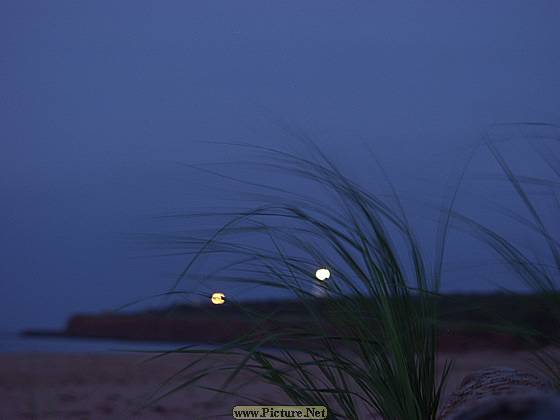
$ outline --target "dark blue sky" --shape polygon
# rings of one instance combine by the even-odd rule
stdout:
[[[283,148],[291,140],[271,121],[277,117],[305,128],[328,153],[335,156],[359,179],[367,181],[371,162],[363,157],[363,143],[369,143],[403,192],[414,191],[416,197],[437,197],[455,163],[492,123],[515,121],[560,122],[560,4],[556,1],[464,1],[402,2],[309,0],[305,1],[167,1],[23,2],[14,0],[0,2],[0,216],[2,231],[0,238],[0,331],[30,326],[60,326],[71,312],[105,309],[167,288],[182,262],[129,258],[143,253],[125,234],[158,230],[148,216],[217,203],[226,185],[178,166],[177,161],[196,163],[247,158],[241,151],[207,144],[200,141],[242,141]],[[472,174],[488,169],[483,158],[473,161]],[[485,288],[481,280],[463,288]],[[462,288],[451,278],[449,288]]]

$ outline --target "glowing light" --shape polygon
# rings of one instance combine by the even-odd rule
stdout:
[[[318,280],[323,281],[329,279],[331,274],[329,270],[325,268],[321,268],[316,271],[315,275]]]
[[[211,297],[211,302],[216,305],[220,305],[225,303],[225,299],[224,301],[225,296],[223,293],[215,292],[217,293],[213,293]]]

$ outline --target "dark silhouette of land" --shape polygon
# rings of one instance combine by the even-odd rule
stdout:
[[[139,341],[159,341],[201,343],[224,343],[238,339],[250,333],[263,336],[269,331],[296,331],[303,328],[311,322],[306,306],[315,304],[315,311],[325,319],[325,324],[330,331],[336,332],[336,301],[326,298],[310,300],[304,303],[297,300],[274,300],[236,303],[228,302],[224,305],[201,304],[197,305],[178,305],[163,309],[140,312],[109,312],[94,314],[76,314],[69,319],[64,329],[60,331],[26,330],[22,334],[32,336],[97,338]],[[454,294],[436,298],[442,321],[440,328],[440,350],[447,351],[495,349],[525,349],[538,347],[549,344],[551,338],[557,335],[559,317],[553,316],[551,304],[558,296],[500,294],[484,295],[464,295]],[[278,341],[275,345],[299,346],[303,344],[292,338]],[[375,334],[375,321],[372,321],[372,334]],[[375,306],[373,301],[365,304]]]

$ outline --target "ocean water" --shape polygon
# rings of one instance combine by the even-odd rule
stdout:
[[[138,351],[166,351],[190,345],[195,346],[195,344],[183,342],[141,342],[120,340],[104,339],[75,338],[53,337],[27,337],[16,334],[0,334],[0,353],[13,352],[59,352],[64,353],[85,352],[90,353]],[[210,349],[216,347],[211,345],[196,344],[197,348]]]

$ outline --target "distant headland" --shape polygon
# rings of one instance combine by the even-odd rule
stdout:
[[[234,304],[230,302],[224,305],[201,304],[197,305],[178,305],[163,309],[138,312],[106,312],[90,314],[76,314],[69,319],[64,329],[60,330],[29,329],[22,332],[23,336],[46,337],[69,337],[146,341],[220,344],[237,340],[248,334],[263,335],[271,331],[295,331],[310,322],[304,305],[309,304],[318,305],[320,312],[332,318],[337,301],[325,298],[304,303],[297,300],[276,300],[245,302]],[[444,351],[464,351],[490,349],[523,349],[547,344],[545,339],[530,339],[521,333],[521,328],[511,329],[510,325],[522,326],[535,331],[543,336],[556,334],[560,330],[538,300],[542,298],[533,295],[495,294],[451,294],[437,298],[439,310],[444,321],[440,330],[440,348]],[[302,344],[292,338],[276,341],[276,345],[297,346]],[[372,322],[372,335],[376,327]]]

